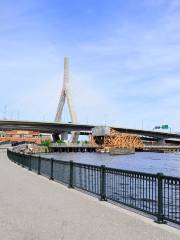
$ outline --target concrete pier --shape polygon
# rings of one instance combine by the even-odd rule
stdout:
[[[17,165],[9,161],[4,150],[0,150],[0,239],[9,240],[83,240],[116,240],[120,239],[123,240],[180,240],[180,230],[164,225],[159,225],[153,222],[152,220],[132,212],[113,205],[106,202],[101,202],[97,199],[80,192],[68,188],[58,183],[49,180]]]
[[[49,150],[51,152],[97,152],[95,151],[99,148],[98,147],[90,144],[71,144],[73,143],[67,144],[68,143],[62,144],[52,143],[51,145],[50,143]]]

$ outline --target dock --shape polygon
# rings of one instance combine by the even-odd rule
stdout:
[[[146,145],[143,150],[143,151],[147,151],[148,153],[148,151],[153,152],[168,153],[175,152],[180,152],[180,146],[166,145]]]
[[[67,143],[63,144],[53,143],[51,145],[50,143],[49,150],[51,152],[96,152],[96,149],[98,149],[98,146],[95,146],[91,144],[86,144],[78,143],[80,144]]]

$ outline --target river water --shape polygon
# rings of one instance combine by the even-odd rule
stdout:
[[[41,156],[48,158],[53,158],[57,160],[61,160],[68,161],[73,160],[74,162],[90,164],[95,165],[104,165],[108,167],[136,171],[151,173],[156,173],[161,172],[166,175],[180,177],[180,154],[170,153],[162,153],[142,152],[138,152],[130,155],[121,155],[111,156],[107,153],[57,153],[41,154]]]

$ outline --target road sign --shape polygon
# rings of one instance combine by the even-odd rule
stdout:
[[[160,126],[155,126],[154,129],[160,129],[162,127]]]
[[[169,129],[169,126],[167,125],[162,125],[161,128],[164,129]]]

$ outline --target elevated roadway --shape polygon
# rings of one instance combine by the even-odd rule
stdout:
[[[84,132],[91,132],[95,125],[79,124],[66,123],[46,122],[25,121],[18,121],[0,120],[0,131],[11,130],[27,130],[38,131],[42,133],[60,134],[63,132],[79,131],[83,133]],[[155,138],[160,139],[180,139],[180,133],[171,133],[154,131],[138,129],[122,128],[110,126],[117,131],[122,133],[135,134],[142,136],[146,136]]]
[[[64,132],[78,131],[82,131],[86,132],[87,131],[91,131],[94,126],[92,125],[77,124],[67,123],[46,122],[42,122],[26,121],[8,121],[0,120],[0,131],[7,130],[21,130],[38,131],[42,133],[60,133],[66,131]]]

